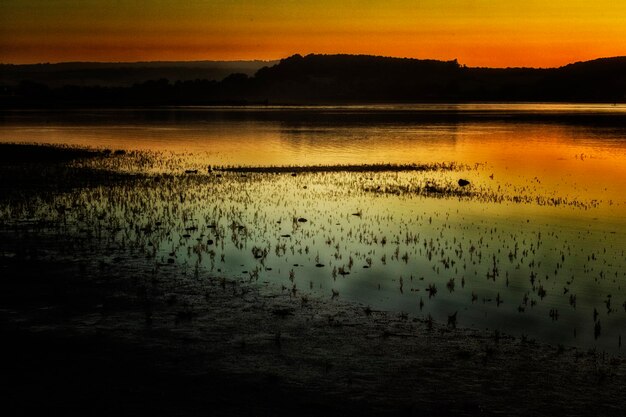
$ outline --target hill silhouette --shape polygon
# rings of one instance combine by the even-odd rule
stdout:
[[[95,62],[74,62],[18,65],[6,64],[0,64],[0,85],[15,86],[25,80],[46,85],[55,88],[71,85],[83,86],[130,87],[134,84],[150,80],[167,79],[173,82],[199,79],[220,80],[233,73],[244,73],[251,76],[263,66],[274,65],[278,61],[189,61],[121,62],[117,63]]]
[[[135,83],[131,86],[70,84],[61,86],[50,83],[25,79],[2,87],[1,103],[6,106],[88,105],[201,105],[224,104],[294,104],[438,102],[497,101],[563,101],[586,102],[626,102],[626,57],[606,58],[547,69],[525,68],[472,68],[461,65],[456,61],[423,60],[362,55],[312,55],[295,55],[281,60],[274,65],[260,68],[254,74],[236,71],[220,80],[199,77],[192,79],[168,79],[164,77]]]

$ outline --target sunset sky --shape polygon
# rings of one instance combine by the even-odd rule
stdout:
[[[0,63],[21,63],[76,61],[216,60],[253,59],[277,59],[297,53],[356,53],[419,58],[455,59],[470,66],[560,66],[571,62],[609,56],[626,55],[626,2],[611,0],[503,0],[367,0],[361,1],[321,0],[183,0],[1,0],[0,5]]]

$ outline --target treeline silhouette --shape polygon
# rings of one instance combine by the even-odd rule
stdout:
[[[397,102],[529,101],[616,102],[626,102],[626,57],[606,58],[549,69],[519,68],[470,68],[453,61],[424,60],[357,55],[293,55],[272,66],[259,69],[253,76],[243,73],[232,73],[221,81],[204,79],[170,81],[164,78],[136,83],[131,86],[73,85],[55,87],[23,79],[17,85],[1,87],[0,102],[5,106],[56,106],[60,105],[135,106],[170,105],[267,104],[385,103]]]

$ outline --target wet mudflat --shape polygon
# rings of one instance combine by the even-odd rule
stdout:
[[[373,172],[365,167],[358,174],[296,171],[285,173],[209,171],[148,174],[136,167],[153,160],[148,156],[97,152],[43,162],[19,160],[3,165],[3,208],[1,237],[2,317],[10,351],[2,362],[8,376],[4,394],[16,413],[55,408],[69,413],[195,415],[200,413],[264,415],[317,414],[546,415],[614,415],[623,409],[625,365],[618,349],[609,350],[595,344],[609,333],[607,345],[617,346],[619,332],[611,333],[607,321],[623,322],[618,302],[620,279],[617,261],[603,263],[616,277],[593,280],[594,285],[616,285],[613,297],[578,295],[576,308],[569,303],[571,293],[562,294],[560,277],[537,277],[535,286],[527,270],[517,278],[512,271],[532,268],[514,258],[543,246],[532,227],[524,244],[524,232],[516,225],[508,250],[494,259],[487,237],[465,237],[460,255],[452,234],[445,235],[455,204],[495,204],[480,195],[507,196],[493,187],[478,189],[481,167],[465,166],[447,170],[436,164],[419,173]],[[523,326],[526,307],[540,327],[562,323],[567,308],[589,312],[589,329],[583,343],[551,343],[526,328],[513,336],[497,317],[514,298],[512,294],[520,294],[512,309]],[[563,201],[506,202],[569,211],[594,210],[593,202],[580,198]],[[398,199],[423,203],[407,228],[397,220],[408,218]],[[580,268],[593,269],[606,251],[593,251]],[[491,326],[473,326],[467,316],[483,316]],[[471,179],[473,193],[459,188],[458,177]],[[41,186],[42,167],[55,174]],[[330,206],[306,210],[316,199]],[[612,236],[593,230],[583,238]],[[368,199],[374,199],[383,210],[374,211]],[[595,322],[604,326],[595,339]],[[365,275],[379,265],[375,277]],[[489,231],[494,225],[475,226]],[[464,232],[454,235],[462,243]],[[554,320],[554,308],[562,318]]]
[[[175,267],[164,267],[155,273],[152,265],[116,250],[101,249],[105,260],[89,258],[94,248],[77,241],[58,251],[58,241],[48,242],[39,235],[36,244],[46,254],[20,260],[19,266],[3,261],[3,320],[11,353],[3,361],[8,374],[7,399],[19,411],[59,409],[71,413],[169,414],[188,415],[206,412],[213,414],[282,415],[295,412],[306,415],[372,414],[497,415],[550,415],[563,412],[574,415],[615,415],[623,407],[624,363],[620,357],[537,343],[500,334],[461,329],[365,308],[336,299],[303,299],[239,281],[181,274]]]

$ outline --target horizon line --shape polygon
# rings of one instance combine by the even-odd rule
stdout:
[[[457,58],[452,59],[420,58],[402,56],[343,53],[340,52],[336,53],[308,53],[306,54],[296,53],[276,59],[262,59],[258,58],[250,59],[243,59],[221,60],[217,59],[189,60],[157,60],[119,61],[92,61],[86,60],[31,62],[16,63],[10,62],[0,62],[0,65],[7,66],[51,65],[74,64],[147,64],[208,63],[244,63],[261,62],[265,63],[278,62],[296,56],[308,57],[306,56],[364,56],[382,58],[402,59],[422,61],[431,61],[450,62],[455,61],[461,66],[469,68],[510,69],[558,69],[569,65],[606,59],[626,58],[626,55],[606,56],[602,56],[590,59],[574,61],[566,63],[560,66],[549,66],[544,67],[538,66],[470,66],[459,62]]]

